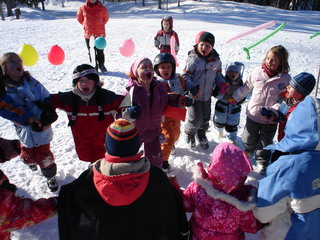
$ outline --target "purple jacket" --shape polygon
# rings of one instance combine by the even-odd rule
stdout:
[[[139,131],[139,135],[142,142],[146,143],[150,142],[156,138],[160,133],[160,127],[162,119],[162,113],[167,105],[167,91],[161,83],[155,79],[151,81],[151,93],[149,98],[147,93],[143,87],[134,79],[130,79],[127,89],[129,93],[130,88],[134,86],[132,101],[132,105],[137,105],[141,106],[141,116],[135,121],[135,125]]]

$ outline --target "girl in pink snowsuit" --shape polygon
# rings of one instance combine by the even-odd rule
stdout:
[[[252,171],[252,167],[245,153],[238,147],[230,143],[221,143],[213,150],[211,163],[206,171],[200,161],[194,173],[194,181],[183,191],[185,210],[192,213],[190,223],[192,231],[192,240],[236,240],[245,239],[244,232],[255,233],[261,228],[261,224],[254,216],[251,209],[255,207],[255,201],[252,196],[255,189],[251,186],[244,184],[248,174]]]

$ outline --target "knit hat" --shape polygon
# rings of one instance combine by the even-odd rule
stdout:
[[[201,34],[197,43],[197,44],[202,41],[205,42],[206,42],[212,45],[212,47],[213,47],[215,43],[215,39],[214,35],[208,32],[205,32],[201,33]]]
[[[241,74],[241,69],[243,66],[243,64],[239,62],[235,62],[231,63],[231,64],[227,66],[226,72],[230,71],[239,72],[237,73]]]
[[[78,65],[73,72],[72,78],[73,80],[73,85],[76,85],[81,77],[85,76],[90,79],[95,81],[98,84],[100,80],[96,70],[93,66],[86,64],[81,64],[83,65]]]
[[[123,157],[133,156],[133,155],[137,154],[140,148],[140,141],[138,131],[136,127],[130,122],[124,119],[118,119],[108,127],[106,135],[106,141],[105,143],[107,152],[109,155]]]
[[[302,95],[305,96],[309,95],[312,91],[314,87],[316,82],[315,78],[312,74],[305,72],[303,72],[295,76],[291,79],[289,84],[297,91]]]

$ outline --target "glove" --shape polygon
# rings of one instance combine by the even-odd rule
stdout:
[[[184,106],[188,107],[192,106],[193,102],[193,99],[185,96],[183,95],[179,95],[178,93],[177,98],[177,103],[180,108],[181,106],[184,107]]]
[[[131,122],[133,122],[141,116],[141,107],[139,106],[130,106],[126,108],[122,113],[122,117],[127,120]]]
[[[219,84],[218,89],[219,87],[219,94],[223,94],[227,93],[230,89],[230,85],[226,82]]]
[[[43,126],[47,126],[51,124],[57,120],[58,118],[58,116],[56,112],[52,109],[49,111],[44,111],[42,112],[40,117],[40,121],[42,125]]]
[[[4,162],[16,157],[20,154],[21,150],[20,142],[17,140],[9,140],[2,138],[0,138],[0,162]]]
[[[238,103],[233,97],[230,97],[228,100],[229,103],[234,105]]]
[[[279,119],[279,118],[274,112],[263,107],[260,112],[260,114],[268,119],[275,121],[278,121]]]
[[[195,98],[199,95],[200,91],[200,87],[201,86],[197,85],[195,86],[189,91],[193,97],[194,98]]]

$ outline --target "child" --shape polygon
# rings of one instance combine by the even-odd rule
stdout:
[[[179,97],[180,103],[178,107],[183,108],[190,106],[193,102],[192,98],[187,98],[183,95],[185,94],[186,90],[190,90],[191,96],[196,97],[199,91],[198,86],[194,86],[192,82],[185,80],[181,75],[176,73],[176,62],[174,57],[169,53],[160,53],[155,57],[154,64],[154,70],[157,74],[159,76],[158,79],[166,88],[168,90],[169,98],[176,93],[175,97]],[[175,142],[179,139],[180,133],[180,120],[168,117],[165,117],[165,121],[161,123],[162,134],[165,136],[165,142],[161,143],[161,147],[163,159],[163,169],[170,172],[170,165],[168,161],[170,154],[174,148]],[[172,105],[170,99],[168,104]]]
[[[260,222],[256,220],[253,215],[252,210],[256,205],[251,196],[255,190],[252,186],[244,185],[248,174],[252,171],[252,167],[245,153],[239,148],[231,143],[224,142],[216,146],[212,154],[211,162],[206,172],[201,162],[200,162],[194,174],[194,181],[183,191],[184,203],[187,212],[192,212],[190,223],[193,239],[202,240],[227,239],[245,239],[244,232],[255,233],[261,228]]]
[[[288,119],[291,113],[296,107],[299,103],[303,101],[305,97],[311,93],[315,85],[316,81],[313,75],[309,73],[303,72],[290,79],[289,85],[285,93],[286,101],[280,106],[281,114],[285,115],[285,118],[279,122],[278,131],[278,143],[282,140],[285,134],[285,127]],[[281,151],[275,150],[272,155],[271,162],[275,161],[282,155],[288,154]]]
[[[92,61],[90,53],[90,37],[93,36],[96,38],[99,37],[106,37],[105,26],[109,19],[109,14],[107,8],[98,0],[86,0],[85,4],[82,5],[78,10],[77,15],[77,19],[80,24],[83,25],[85,42],[89,53],[90,62]],[[104,64],[105,60],[104,50],[94,47],[95,56],[96,64],[93,63],[96,70],[99,68],[102,73],[106,73],[107,70]]]
[[[42,121],[44,127],[40,127],[36,124],[30,125],[24,125],[14,124],[17,133],[22,144],[22,147],[20,156],[23,162],[29,166],[33,171],[37,171],[37,165],[39,165],[42,173],[47,179],[47,184],[50,190],[53,192],[58,190],[58,184],[55,178],[57,170],[53,154],[50,149],[50,143],[53,137],[53,132],[50,125],[53,122],[57,119],[56,113],[47,104],[49,93],[42,84],[32,77],[28,72],[24,71],[21,58],[15,53],[10,52],[5,54],[4,54],[0,61],[0,64],[5,77],[5,82],[7,94],[11,97],[18,106],[25,109],[27,112],[31,112],[33,116],[35,116]]]
[[[0,213],[1,217],[0,222],[0,239],[5,240],[10,240],[10,232],[23,228],[25,228],[36,224],[55,215],[57,211],[57,202],[56,198],[41,199],[33,200],[29,198],[19,197],[16,193],[17,187],[13,184],[10,183],[6,175],[0,170]],[[20,151],[20,142],[17,140],[9,140],[0,138],[0,163],[7,161],[19,155]]]
[[[158,31],[154,39],[154,44],[156,48],[160,50],[160,53],[170,53],[171,51],[171,47],[174,47],[176,54],[178,53],[179,49],[179,41],[178,34],[174,31],[173,30],[173,18],[170,16],[164,16],[161,21],[161,30]],[[175,39],[175,46],[170,46],[171,38],[172,37],[176,38]]]
[[[53,108],[58,108],[63,110],[67,113],[69,120],[69,125],[71,128],[75,145],[75,149],[80,160],[92,163],[104,157],[105,151],[105,133],[107,128],[114,120],[114,116],[118,111],[120,105],[123,101],[124,97],[106,89],[102,89],[99,75],[92,65],[83,64],[76,67],[73,72],[73,91],[61,92],[51,95],[51,103]]]
[[[183,75],[187,81],[191,81],[196,85],[200,85],[200,94],[196,97],[192,106],[188,108],[188,119],[185,128],[185,133],[187,136],[186,140],[188,145],[192,148],[196,147],[195,140],[195,134],[202,148],[206,150],[209,146],[208,140],[206,136],[206,132],[209,127],[209,121],[211,117],[211,97],[216,86],[218,86],[224,94],[228,89],[226,89],[225,81],[221,72],[221,62],[218,54],[214,48],[215,38],[210,32],[202,32],[197,42],[192,51],[189,52]]]
[[[235,62],[228,65],[226,70],[226,74],[225,78],[226,82],[230,87],[229,91],[222,95],[219,95],[215,98],[218,98],[218,101],[216,101],[215,110],[213,120],[213,122],[219,133],[219,138],[223,138],[223,133],[224,129],[228,134],[227,136],[234,144],[237,137],[237,127],[240,121],[241,104],[245,99],[245,98],[237,104],[233,104],[228,101],[232,98],[233,92],[237,90],[241,86],[243,85],[242,76],[244,69],[244,65],[239,62]]]
[[[262,65],[254,69],[247,79],[243,86],[233,93],[233,97],[236,102],[239,102],[252,91],[252,95],[247,106],[247,119],[242,138],[245,150],[249,156],[255,151],[255,157],[257,164],[257,171],[263,175],[269,163],[271,155],[271,151],[262,149],[266,146],[272,143],[277,129],[277,120],[279,117],[278,111],[282,98],[279,97],[280,93],[285,91],[291,78],[289,74],[288,53],[286,49],[280,45],[271,48],[267,53],[263,61]]]
[[[138,129],[130,122],[123,119],[118,119],[108,127],[105,144],[107,151],[104,158],[95,162],[91,168],[82,173],[80,177],[73,182],[62,187],[59,196],[58,214],[59,240],[113,239],[134,240],[164,240],[189,239],[189,228],[181,197],[179,193],[170,183],[163,171],[157,167],[150,165],[148,158],[142,157],[143,153],[139,152],[140,142]]]
[[[130,79],[127,88],[127,92],[132,94],[132,105],[141,107],[141,116],[134,123],[138,130],[139,130],[141,143],[144,143],[144,147],[145,155],[149,160],[151,164],[161,168],[162,166],[162,158],[161,147],[159,137],[161,133],[161,124],[163,111],[167,105],[168,99],[167,91],[163,85],[154,77],[154,72],[151,60],[145,57],[140,57],[135,60],[131,66],[130,71]]]
[[[291,114],[286,126],[285,137],[278,143],[266,147],[271,150],[277,150],[291,153],[290,155],[282,156],[274,163],[267,168],[266,176],[259,181],[257,200],[257,206],[253,211],[257,219],[264,223],[270,223],[262,229],[260,240],[281,240],[285,239],[296,240],[319,239],[320,233],[320,210],[319,206],[320,190],[319,171],[320,167],[319,134],[320,127],[319,122],[320,100],[312,97],[307,96],[296,108]]]

